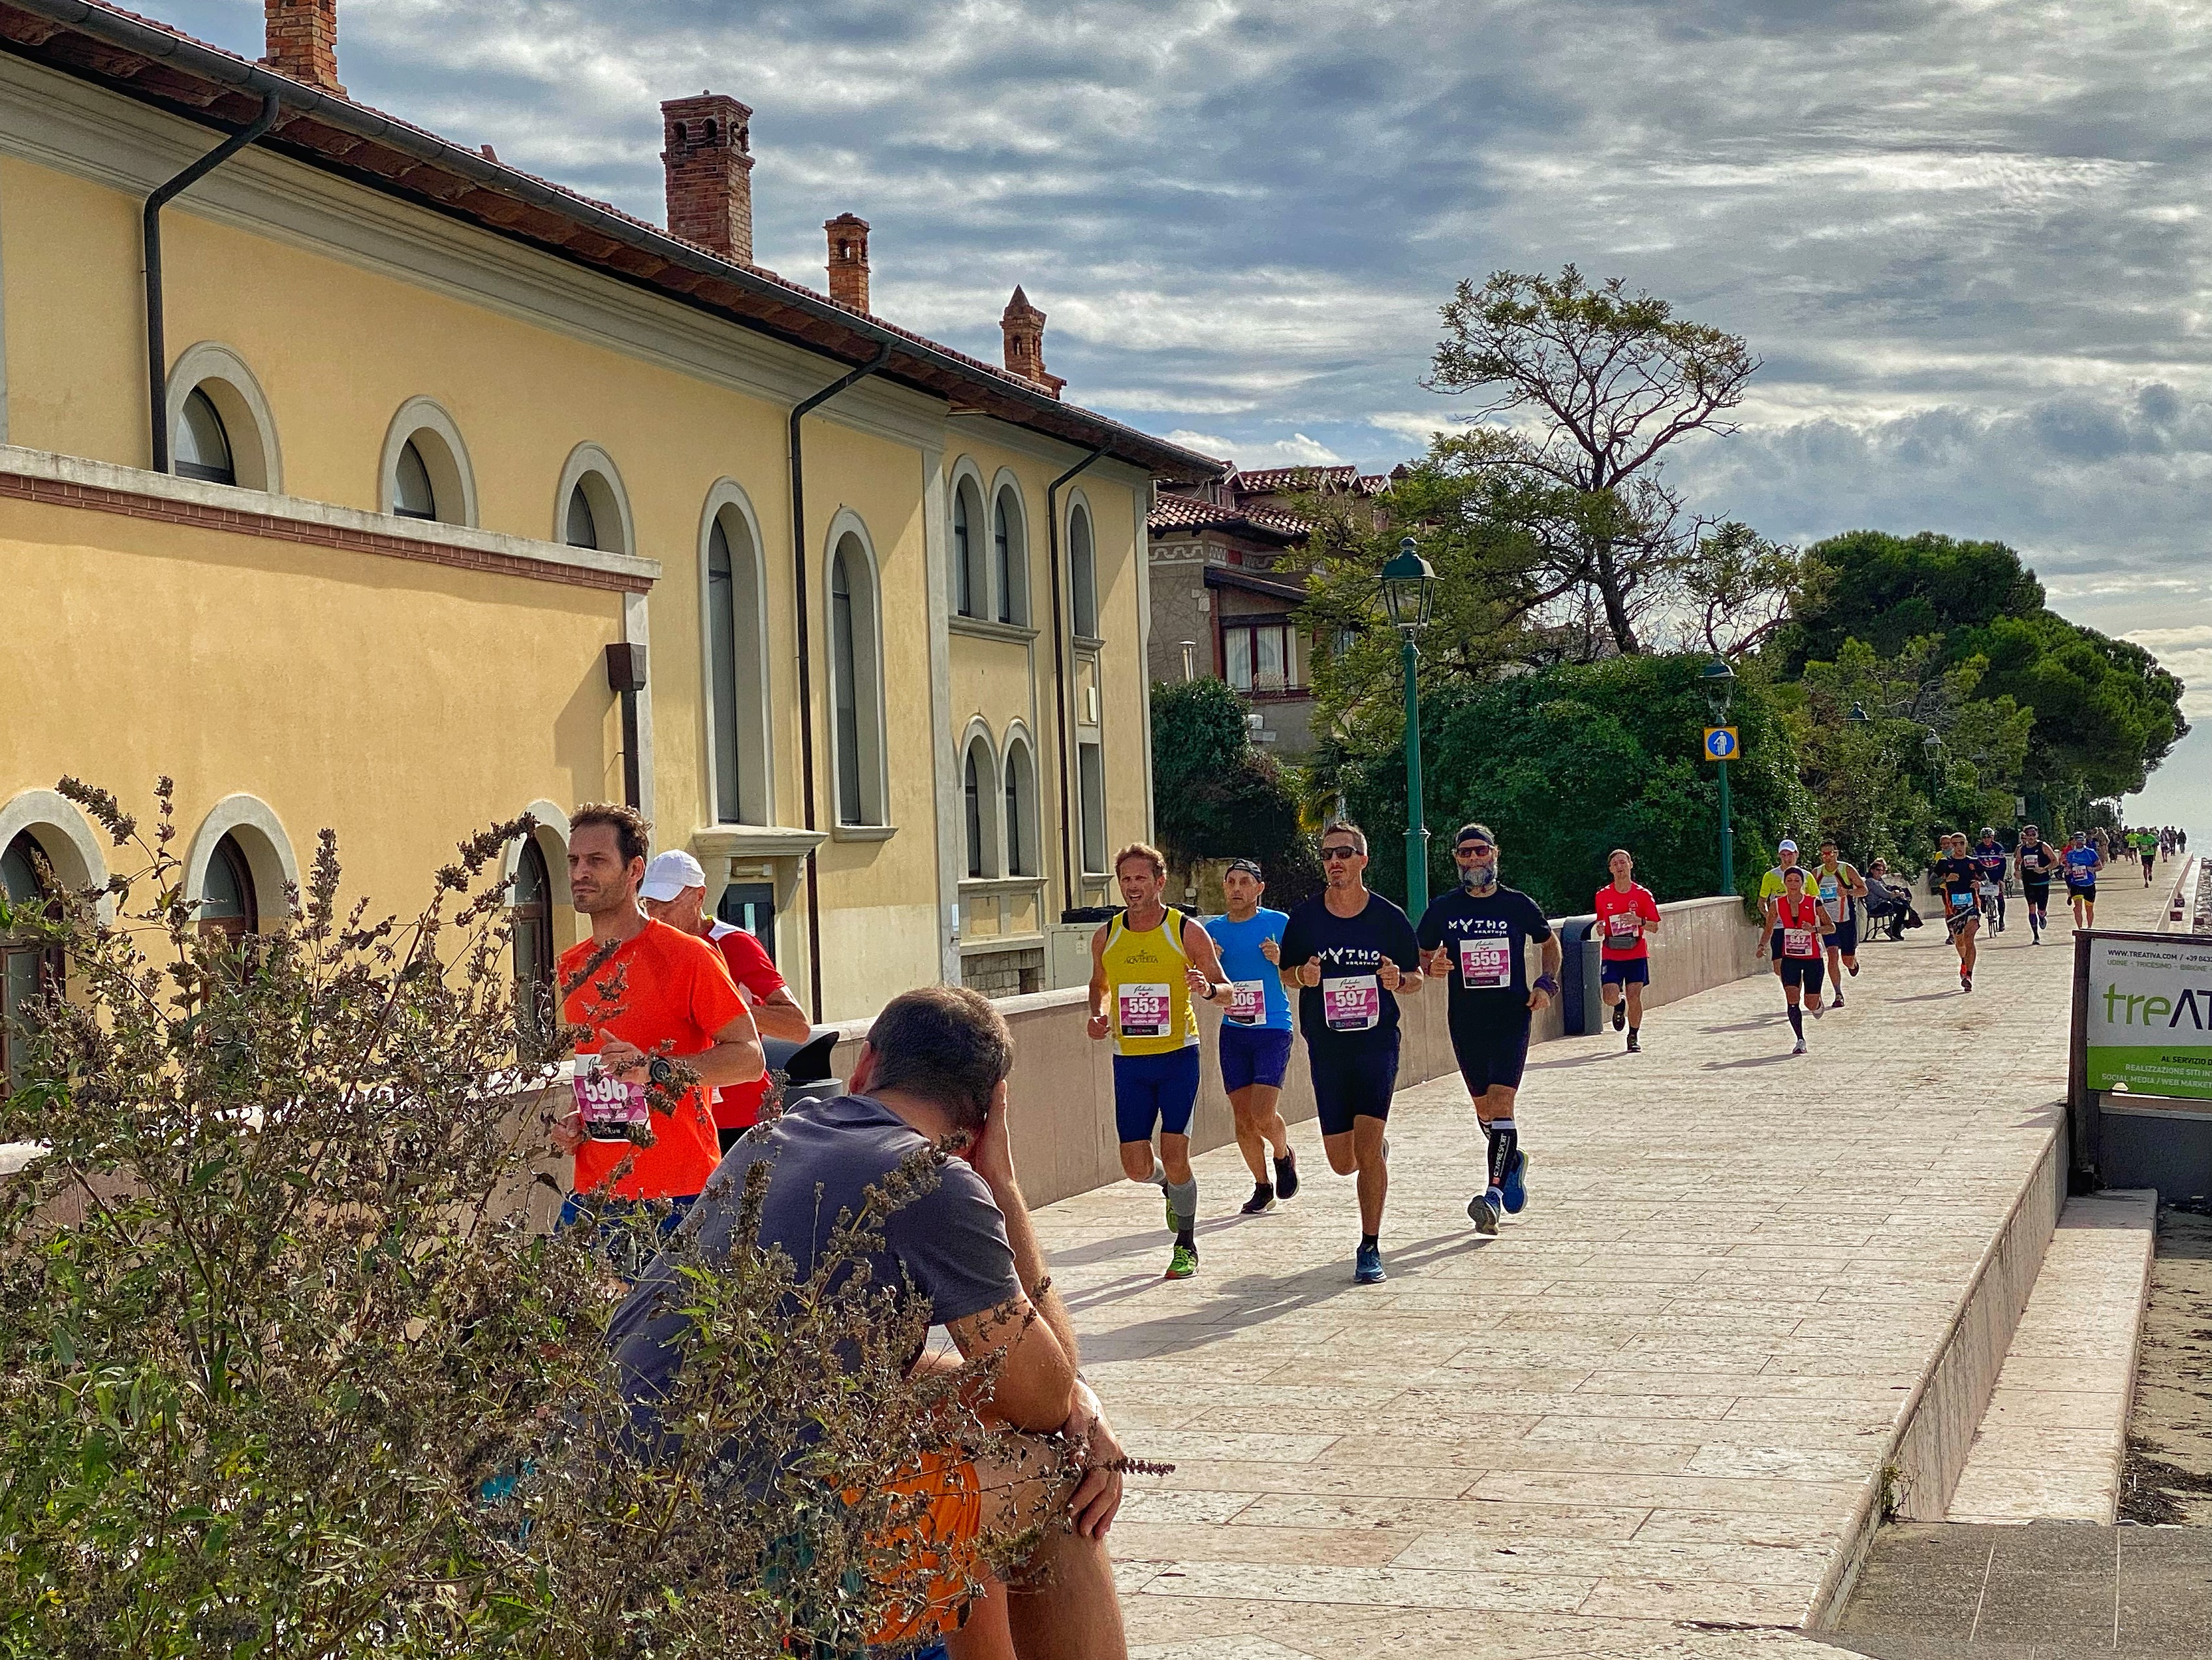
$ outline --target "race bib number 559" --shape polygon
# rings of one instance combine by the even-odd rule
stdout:
[[[1498,988],[1511,984],[1510,940],[1498,939],[1462,938],[1460,943],[1460,965],[1462,985],[1468,988]]]

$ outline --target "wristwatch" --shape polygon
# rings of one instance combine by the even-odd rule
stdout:
[[[647,1070],[648,1079],[653,1085],[665,1088],[674,1081],[677,1073],[672,1063],[665,1057],[656,1056],[648,1061]]]
[[[1559,984],[1555,976],[1547,973],[1539,976],[1534,982],[1536,988],[1543,991],[1548,995],[1557,995],[1559,990]]]

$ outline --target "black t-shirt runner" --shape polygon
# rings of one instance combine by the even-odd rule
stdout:
[[[1955,903],[1954,897],[1963,895],[1970,905],[1984,873],[1977,860],[1971,857],[1938,859],[1932,867],[1935,886],[1946,895],[1946,914],[1954,914],[1965,908]]]
[[[1418,927],[1419,942],[1425,951],[1445,946],[1453,958],[1449,978],[1449,1010],[1453,1015],[1486,1014],[1525,1007],[1528,993],[1525,964],[1525,945],[1549,939],[1553,930],[1540,907],[1526,893],[1501,885],[1480,897],[1460,887],[1431,900]]]
[[[1400,1024],[1396,998],[1379,984],[1379,968],[1386,958],[1408,971],[1418,969],[1419,956],[1413,925],[1402,909],[1380,894],[1370,892],[1365,908],[1356,916],[1341,917],[1328,910],[1324,896],[1304,902],[1290,912],[1279,948],[1280,967],[1291,970],[1318,958],[1322,977],[1320,985],[1299,988],[1299,1026],[1307,1041],[1379,1041],[1395,1035]]]
[[[2022,885],[2047,887],[2061,864],[2058,850],[2047,842],[2039,842],[2031,844],[2022,842],[2015,856]]]

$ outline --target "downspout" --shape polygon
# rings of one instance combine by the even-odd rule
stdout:
[[[1076,895],[1071,842],[1071,801],[1077,781],[1072,767],[1073,748],[1068,715],[1060,571],[1060,524],[1056,499],[1060,489],[1103,456],[1106,446],[1100,445],[1048,485],[1048,569],[1052,587],[1052,613],[1056,721],[1060,764],[1060,818],[1064,909],[1073,908]],[[1140,557],[1148,557],[1148,544],[1139,550]],[[1096,541],[1094,530],[1094,581]]]
[[[281,112],[279,96],[274,89],[264,91],[261,112],[253,122],[156,188],[146,199],[143,211],[143,225],[149,428],[152,471],[166,474],[172,470],[167,402],[167,368],[160,216],[165,204],[270,131]]]
[[[807,549],[804,496],[801,421],[809,412],[883,368],[890,357],[892,342],[886,338],[873,358],[794,406],[789,417],[788,432],[795,610],[797,622],[799,719],[804,828],[811,831],[817,828],[817,816],[808,603]],[[822,1018],[823,1000],[817,855],[813,847],[805,854],[805,876],[811,1018],[818,1024]]]

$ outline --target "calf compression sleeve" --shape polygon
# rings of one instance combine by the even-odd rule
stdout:
[[[1790,1023],[1796,1037],[1802,1040],[1803,1034],[1802,1014],[1799,1005],[1792,1004],[1786,1006]]]
[[[1517,1132],[1514,1120],[1508,1116],[1492,1119],[1487,1127],[1489,1134],[1488,1185],[1492,1188],[1502,1188],[1505,1177],[1511,1171],[1517,1146]]]
[[[1198,1183],[1194,1173],[1190,1181],[1182,1184],[1165,1183],[1165,1193],[1182,1229],[1187,1231],[1194,1224],[1198,1199]]]

